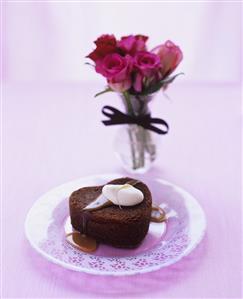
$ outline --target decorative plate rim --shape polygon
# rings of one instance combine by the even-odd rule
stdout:
[[[68,185],[72,183],[74,184],[82,180],[94,180],[109,177],[109,178],[120,177],[124,176],[124,174],[114,173],[109,173],[105,174],[100,174],[85,176],[78,179],[72,180],[55,187],[51,189],[43,194],[37,199],[29,210],[26,217],[24,225],[24,229],[25,235],[28,241],[32,248],[36,250],[40,255],[44,257],[49,261],[64,268],[78,272],[90,274],[94,275],[119,276],[124,276],[147,273],[161,269],[169,266],[177,262],[182,259],[194,250],[199,244],[202,240],[205,234],[207,225],[206,217],[203,209],[194,196],[182,188],[168,181],[163,179],[157,178],[150,179],[172,187],[185,196],[185,197],[190,199],[190,203],[197,207],[197,211],[200,215],[201,230],[199,234],[198,232],[197,238],[194,242],[190,242],[183,252],[173,259],[163,264],[160,264],[137,270],[122,271],[118,272],[108,271],[103,272],[90,268],[82,267],[78,267],[61,261],[57,258],[51,256],[38,246],[32,239],[29,232],[28,225],[29,220],[32,212],[38,204],[47,194],[59,189],[63,188]],[[117,257],[118,259],[122,259],[127,257]]]

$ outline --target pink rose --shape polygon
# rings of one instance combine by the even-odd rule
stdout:
[[[153,49],[152,52],[158,55],[160,58],[162,66],[162,73],[163,77],[165,77],[172,73],[176,68],[181,61],[183,57],[183,56],[182,52],[178,46],[177,46],[172,42],[168,40],[163,44]]]
[[[131,58],[128,54],[124,57],[116,53],[111,53],[113,54],[108,54],[103,60],[97,61],[96,66],[96,71],[106,77],[108,83],[111,88],[116,91],[122,92],[128,90],[131,86],[131,80],[132,60]]]
[[[141,74],[148,77],[154,74],[159,70],[161,66],[161,62],[159,56],[153,53],[144,51],[143,52],[139,52],[135,55],[134,60],[134,64],[137,69],[141,72]]]
[[[139,52],[135,55],[134,60],[134,65],[138,72],[135,76],[135,78],[133,86],[136,92],[141,92],[142,88],[143,79],[145,78],[149,78],[152,82],[154,79],[159,77],[159,71],[161,67],[161,62],[159,56],[153,53],[144,51],[143,52]]]
[[[96,49],[87,56],[87,57],[91,59],[95,62],[104,58],[107,54],[114,53],[116,52],[117,48],[117,43],[116,39],[114,35],[110,35],[106,34],[108,35],[103,35],[98,38],[94,43],[96,44]]]
[[[120,41],[118,41],[118,47],[123,53],[132,55],[132,56],[139,51],[143,51],[146,50],[146,42],[148,38],[147,36],[141,35],[128,35],[130,36],[126,36],[122,37]]]
[[[108,81],[108,84],[111,89],[117,92],[123,92],[129,89],[130,89],[131,85],[131,79],[129,78],[121,82],[117,82],[116,84],[116,82]]]

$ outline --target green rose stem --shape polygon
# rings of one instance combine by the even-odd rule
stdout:
[[[149,153],[150,160],[152,163],[155,159],[156,157],[156,147],[152,140],[151,131],[150,133],[147,129],[145,132],[145,148],[148,153]]]
[[[141,139],[141,144],[140,159],[140,167],[144,167],[145,161],[145,146],[146,142],[145,129],[143,127],[139,127],[140,131],[141,131],[140,135],[142,140]]]
[[[135,170],[141,168],[145,167],[145,153],[147,142],[146,129],[140,126],[136,125],[129,125],[128,132],[130,141],[132,156],[133,169]],[[128,92],[123,93],[127,108],[127,111],[130,115],[135,116],[136,114],[133,108],[133,107],[130,95]],[[142,106],[144,105],[143,100],[140,106],[141,111],[136,113],[142,113]],[[140,102],[139,98],[136,99]]]
[[[131,147],[132,157],[133,168],[134,170],[138,168],[136,161],[136,152],[135,152],[133,136],[132,132],[132,128],[129,124],[128,130],[130,142]],[[124,92],[123,94],[126,102],[127,107],[127,111],[130,115],[135,116],[135,115],[132,104],[130,98],[130,96],[128,92]]]
[[[127,106],[127,110],[130,115],[135,116],[135,115],[132,104],[130,98],[130,96],[128,92],[123,92],[124,97],[126,101]]]

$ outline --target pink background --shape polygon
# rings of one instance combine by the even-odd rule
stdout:
[[[58,3],[49,2],[45,3],[26,3],[15,1],[17,2],[4,4],[4,53],[5,62],[4,74],[7,80],[54,81],[78,81],[97,80],[101,85],[105,84],[103,78],[97,76],[88,66],[84,66],[85,57],[94,46],[93,41],[100,35],[106,33],[114,33],[117,37],[133,33],[141,33],[149,35],[149,45],[151,49],[169,39],[180,45],[184,53],[184,59],[180,67],[186,74],[182,82],[203,81],[210,81],[217,82],[222,81],[239,82],[241,68],[239,62],[241,53],[240,48],[240,29],[241,3],[222,3],[218,2],[206,3],[185,3],[181,2],[173,3],[125,3],[70,3],[66,2]]]
[[[193,298],[241,298],[241,293],[241,178],[240,166],[241,160],[241,115],[240,102],[241,92],[240,3],[210,3],[108,4],[50,3],[5,3],[3,14],[3,73],[4,77],[3,100],[3,255],[3,275],[2,296],[8,298]],[[204,240],[193,253],[176,264],[152,273],[127,277],[100,277],[68,271],[46,261],[31,249],[24,236],[23,225],[27,212],[37,198],[52,187],[82,176],[122,171],[113,152],[112,142],[118,127],[105,128],[101,123],[101,107],[105,104],[121,105],[115,94],[106,95],[94,101],[93,95],[104,87],[104,80],[98,77],[87,67],[83,65],[85,55],[92,47],[92,42],[100,33],[113,32],[118,35],[134,32],[148,33],[151,37],[151,47],[169,38],[179,44],[184,51],[185,59],[179,69],[187,74],[172,85],[167,92],[171,100],[167,100],[162,94],[158,94],[151,106],[154,115],[164,117],[169,123],[172,131],[161,140],[160,155],[154,168],[146,176],[161,177],[182,186],[194,195],[205,210],[208,226]]]

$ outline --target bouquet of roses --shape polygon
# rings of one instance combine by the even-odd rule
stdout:
[[[155,154],[150,134],[147,130],[153,131],[159,134],[166,134],[168,130],[168,125],[164,120],[156,118],[151,118],[148,107],[148,104],[154,94],[161,89],[164,90],[180,73],[175,75],[171,75],[183,58],[180,48],[169,40],[149,51],[146,44],[149,37],[142,35],[133,35],[125,36],[118,40],[112,35],[102,35],[95,41],[96,49],[91,52],[87,57],[91,59],[94,63],[95,71],[105,77],[107,81],[107,86],[105,90],[95,95],[97,96],[107,92],[116,92],[120,94],[124,102],[126,109],[126,115],[113,107],[107,106],[103,107],[103,113],[111,119],[102,122],[106,125],[121,124],[129,124],[129,133],[133,159],[133,170],[144,167],[146,151],[150,156],[150,160],[153,161]],[[152,124],[158,124],[164,126],[164,129],[157,128]]]

